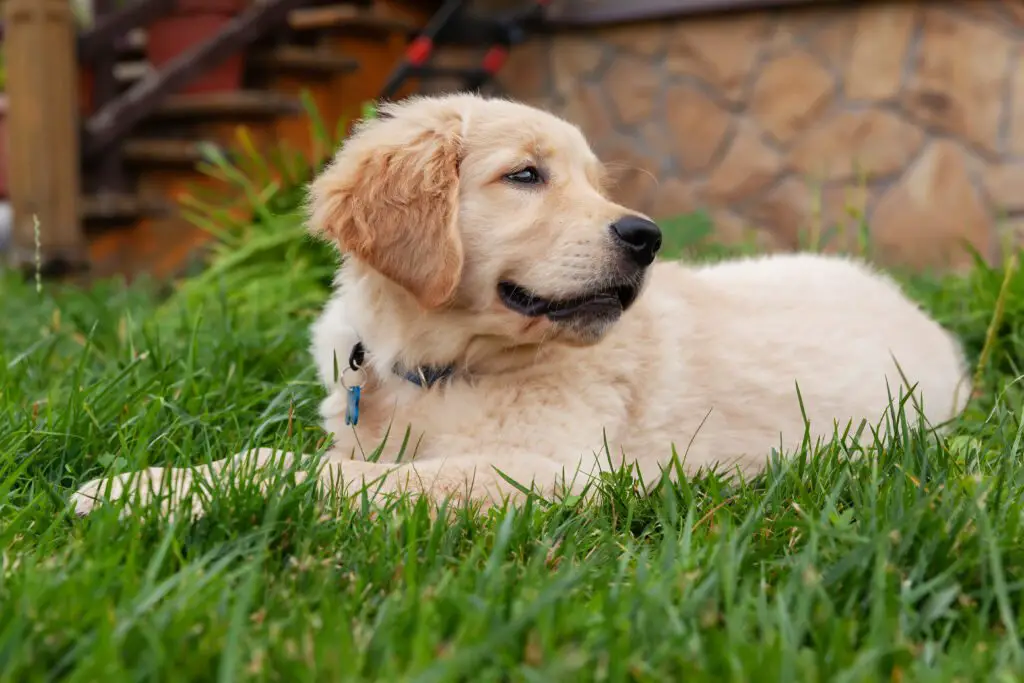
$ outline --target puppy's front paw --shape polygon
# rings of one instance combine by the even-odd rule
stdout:
[[[96,510],[104,502],[124,501],[122,516],[129,513],[132,505],[144,506],[156,500],[160,501],[162,511],[167,512],[181,506],[182,502],[192,491],[192,474],[190,470],[180,469],[150,468],[146,470],[124,473],[113,477],[95,479],[83,485],[72,495],[70,500],[77,515],[84,516]],[[201,513],[201,503],[198,496],[192,495],[192,515],[196,516]]]
[[[106,496],[109,488],[109,500],[117,500],[122,496],[124,487],[120,476],[111,478],[100,478],[92,480],[83,485],[71,496],[70,501],[77,516],[85,516],[96,510],[101,502],[101,496]]]

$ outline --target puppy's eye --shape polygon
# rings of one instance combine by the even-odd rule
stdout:
[[[543,183],[543,180],[540,173],[536,167],[530,166],[503,176],[507,181],[519,184],[531,185]]]

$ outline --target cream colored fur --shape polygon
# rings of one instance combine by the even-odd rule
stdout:
[[[638,300],[616,323],[583,329],[512,313],[496,295],[497,282],[508,278],[546,297],[570,297],[603,278],[617,257],[608,238],[608,224],[631,211],[610,201],[602,187],[601,167],[577,127],[523,104],[458,95],[416,99],[387,107],[386,118],[363,125],[311,187],[311,229],[337,242],[346,255],[335,293],[312,330],[312,355],[329,394],[322,406],[323,421],[334,442],[320,472],[323,484],[334,487],[377,479],[375,490],[462,496],[491,501],[518,493],[500,474],[549,494],[566,484],[578,492],[592,472],[635,460],[646,482],[655,482],[676,447],[688,473],[714,465],[756,473],[774,448],[790,453],[804,439],[805,423],[797,397],[798,385],[813,439],[830,439],[836,424],[879,423],[905,378],[915,385],[926,419],[936,425],[959,413],[969,395],[963,355],[956,340],[908,299],[891,279],[854,260],[812,255],[768,256],[702,267],[656,261]],[[335,377],[359,339],[366,345],[368,370],[359,426],[344,426],[345,393]],[[129,475],[88,483],[74,497],[80,514],[92,509],[109,482],[115,499],[133,489],[144,496],[169,473],[152,468],[129,484]],[[406,366],[454,363],[459,373],[451,385],[424,390],[390,371],[396,361]],[[264,449],[210,466],[173,471],[184,492],[192,481],[209,479],[227,465],[293,461],[293,456]],[[546,170],[546,184],[525,189],[501,180],[527,163]],[[379,463],[364,461],[390,429]],[[408,426],[410,447],[399,463],[399,447]]]

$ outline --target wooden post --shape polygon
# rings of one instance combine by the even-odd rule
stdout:
[[[5,0],[3,12],[5,27],[4,48],[7,72],[10,196],[14,217],[12,260],[16,266],[32,265],[36,259],[36,218],[39,225],[39,256],[44,266],[82,266],[86,260],[86,244],[80,218],[80,164],[78,94],[76,58],[77,31],[69,0]]]

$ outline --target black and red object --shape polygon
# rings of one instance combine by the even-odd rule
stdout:
[[[409,44],[402,61],[393,71],[379,96],[383,100],[392,99],[407,79],[452,78],[461,79],[464,90],[477,91],[490,81],[505,63],[511,47],[526,40],[529,31],[543,22],[543,11],[549,0],[534,0],[526,7],[502,16],[481,16],[468,11],[469,0],[446,0]],[[432,66],[431,60],[437,49],[445,46],[488,47],[478,66],[466,68]]]

